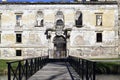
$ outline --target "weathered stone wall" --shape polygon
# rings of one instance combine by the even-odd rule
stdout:
[[[55,31],[51,32],[51,38],[50,40],[46,39],[45,31],[49,28],[55,29],[55,15],[58,11],[62,11],[64,15],[64,19],[65,25],[64,29],[67,28],[71,28],[72,30],[70,34],[70,39],[67,41],[71,41],[67,43],[67,49],[69,50],[69,54],[72,55],[87,56],[85,55],[94,56],[104,55],[102,56],[109,55],[117,55],[115,46],[117,45],[116,41],[118,40],[118,36],[116,30],[118,27],[118,8],[117,4],[111,4],[113,5],[108,4],[104,5],[85,5],[81,4],[77,5],[77,4],[68,5],[64,4],[60,5],[61,4],[53,5],[46,5],[42,4],[38,5],[21,4],[17,5],[18,4],[9,5],[11,4],[5,5],[0,5],[1,21],[1,38],[0,51],[1,49],[0,56],[3,57],[13,57],[17,56],[15,50],[20,49],[22,50],[22,57],[47,55],[49,49],[54,49],[54,47],[53,40],[55,36]],[[83,27],[79,28],[76,28],[75,23],[75,15],[77,11],[81,11],[83,15]],[[44,15],[44,26],[42,27],[35,27],[36,23],[36,15],[37,11],[42,11]],[[20,27],[16,27],[16,17],[15,13],[20,13],[18,12],[22,13],[22,26]],[[101,26],[96,26],[96,13],[98,13],[102,14],[103,18],[103,25]],[[101,43],[96,43],[96,32],[102,32],[103,36],[103,42]],[[17,32],[20,32],[22,35],[22,43],[18,44],[17,42],[16,44],[16,37],[15,37]],[[108,51],[109,49],[113,51],[112,52]],[[101,51],[102,48],[102,53]]]

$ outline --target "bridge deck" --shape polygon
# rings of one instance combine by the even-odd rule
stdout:
[[[32,76],[27,80],[72,80],[72,79],[70,75],[69,71],[65,63],[63,62],[55,62],[53,63],[49,63],[40,70],[37,72]]]

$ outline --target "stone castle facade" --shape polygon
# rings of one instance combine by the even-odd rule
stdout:
[[[84,2],[80,0],[77,1],[79,2],[63,3],[21,3],[23,2],[15,3],[1,2],[0,5],[0,58],[10,58],[14,59],[18,58],[35,57],[47,55],[51,58],[62,58],[67,56],[70,55],[86,57],[108,57],[119,57],[120,51],[120,45],[119,47],[120,42],[119,37],[120,33],[119,20],[120,20],[119,7],[118,2],[114,0],[89,0]]]

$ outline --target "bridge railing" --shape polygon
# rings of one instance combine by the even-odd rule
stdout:
[[[95,74],[96,68],[95,70],[96,66],[95,68],[96,64],[96,63],[92,61],[80,58],[76,57],[70,56],[69,55],[68,60],[70,64],[75,70],[79,75],[81,78],[81,80],[95,80],[95,78],[96,72]]]
[[[8,80],[26,80],[31,76],[45,65],[48,61],[48,56],[43,56],[41,57],[29,58],[21,60],[11,61],[12,62],[7,62],[8,66]]]

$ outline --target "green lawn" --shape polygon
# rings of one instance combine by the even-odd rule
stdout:
[[[90,58],[90,60],[120,60],[120,58]]]
[[[14,60],[1,60],[0,58],[0,75],[5,74],[7,74],[7,66],[6,62],[12,61]],[[12,65],[13,67],[14,68],[18,65],[16,63]]]

